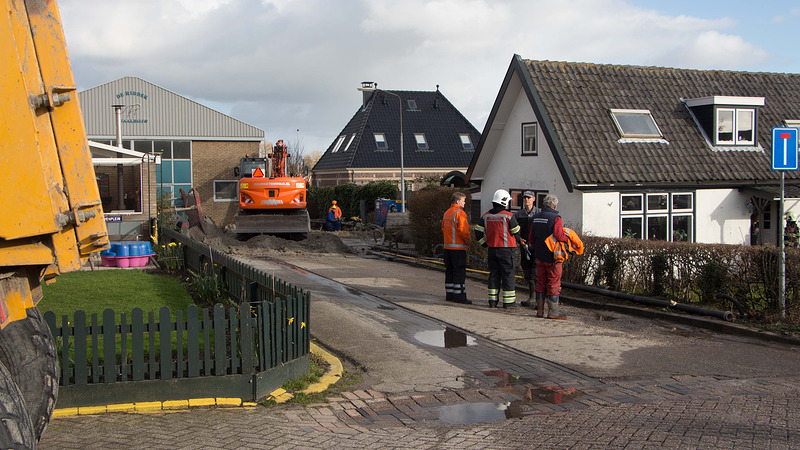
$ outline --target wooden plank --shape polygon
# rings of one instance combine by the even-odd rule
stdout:
[[[90,333],[92,344],[92,358],[91,375],[92,383],[99,383],[100,370],[99,369],[99,361],[98,338],[100,334],[100,329],[97,318],[97,314],[93,313],[91,316],[91,328]]]
[[[200,362],[199,340],[200,334],[200,325],[198,317],[198,308],[194,305],[190,305],[187,309],[187,354],[188,376],[191,377],[196,377],[200,376],[199,362]]]
[[[238,340],[237,329],[241,330],[238,325],[238,309],[234,307],[230,307],[228,310],[230,337],[230,373],[233,374],[241,373],[240,368],[238,354],[241,347]]]
[[[251,306],[247,303],[240,304],[238,317],[239,319],[240,339],[242,374],[254,373],[253,355],[255,350],[251,316]]]
[[[128,363],[128,344],[127,340],[129,333],[129,327],[127,323],[127,312],[120,312],[120,324],[119,328],[120,334],[120,348],[121,352],[120,363],[120,378],[122,382],[128,381],[128,374],[130,367]]]
[[[211,355],[210,350],[211,344],[210,337],[211,321],[209,316],[209,312],[207,308],[203,308],[202,313],[202,323],[204,342],[203,375],[207,376],[211,376]]]
[[[183,346],[184,338],[183,340],[186,324],[182,317],[183,317],[183,311],[177,309],[176,314],[176,378],[183,378],[185,369],[186,369],[184,355],[185,354]]]
[[[156,330],[154,312],[149,310],[148,315],[147,330],[148,342],[149,380],[156,380],[156,371],[157,367],[156,362],[155,339]]]
[[[103,343],[103,377],[106,384],[116,382],[116,337],[115,314],[112,309],[108,308],[103,311],[103,325],[102,329]]]
[[[62,349],[62,362],[69,362],[69,355],[70,329],[73,329],[74,338],[72,344],[74,347],[74,363],[75,378],[72,382],[77,385],[85,385],[88,383],[87,364],[87,341],[86,316],[85,311],[79,310],[74,313],[74,327],[69,327],[68,316],[64,315],[62,318],[62,342],[64,343]],[[62,374],[63,378],[67,381],[70,379],[68,371],[69,364],[64,364]],[[69,383],[63,383],[65,386]]]
[[[214,307],[213,321],[214,331],[214,354],[215,358],[214,365],[214,373],[216,376],[227,375],[227,370],[226,331],[225,310],[222,304],[217,303]]]
[[[171,345],[172,341],[171,336],[172,326],[170,309],[165,306],[159,309],[159,319],[158,324],[160,356],[159,374],[161,380],[168,380],[173,378],[172,367],[172,354]]]
[[[139,381],[144,380],[145,367],[144,350],[144,327],[143,310],[140,308],[133,308],[131,316],[132,355],[132,381]]]

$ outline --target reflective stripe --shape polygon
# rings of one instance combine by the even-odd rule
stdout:
[[[516,299],[516,296],[515,291],[502,291],[503,301],[503,303],[514,303]]]

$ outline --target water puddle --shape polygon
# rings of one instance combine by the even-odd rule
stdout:
[[[569,403],[586,394],[574,387],[566,387],[558,385],[544,385],[537,383],[530,379],[520,377],[501,370],[493,370],[482,372],[488,376],[500,379],[494,384],[505,392],[514,391],[521,394],[526,402],[531,402],[543,400],[553,404],[558,404]]]
[[[521,417],[521,409],[514,405],[518,402],[504,403],[482,402],[480,403],[469,403],[454,405],[443,406],[438,408],[439,418],[442,421],[451,424],[470,424],[495,421]]]
[[[420,342],[427,345],[443,348],[454,348],[470,346],[477,346],[477,341],[474,337],[457,330],[447,327],[448,328],[437,330],[431,330],[419,332],[415,334],[415,338]]]

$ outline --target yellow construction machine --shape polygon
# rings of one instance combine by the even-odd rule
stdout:
[[[0,184],[0,373],[0,448],[34,448],[50,418],[57,396],[59,371],[54,340],[36,305],[41,298],[40,282],[49,283],[59,274],[79,269],[91,253],[100,251],[108,246],[108,238],[89,148],[56,2],[51,0],[1,0],[4,7],[0,27]]]

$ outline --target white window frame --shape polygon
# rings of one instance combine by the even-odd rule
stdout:
[[[213,202],[238,202],[238,180],[213,180]],[[234,194],[232,198],[218,198],[218,183],[228,183],[233,184],[234,188],[233,190]]]
[[[375,139],[376,147],[379,150],[388,150],[388,144],[384,133],[373,133],[374,139]]]
[[[521,155],[524,156],[538,156],[538,144],[539,140],[538,131],[538,123],[536,122],[521,123],[521,134],[522,138]],[[526,132],[526,129],[532,129],[534,132]]]
[[[754,108],[744,108],[720,107],[715,109],[714,119],[715,145],[734,145],[751,146],[755,144],[756,130],[756,114]],[[720,112],[732,112],[733,117],[732,130],[732,140],[721,141],[719,137],[720,131]],[[739,134],[740,129],[739,122],[739,113],[749,113],[751,120],[751,125],[752,139],[748,140],[740,139]]]
[[[621,138],[648,139],[659,139],[663,138],[663,134],[657,124],[649,109],[610,109],[610,114],[619,134]],[[640,116],[649,118],[649,119],[656,131],[656,133],[640,133],[626,132],[623,128],[619,120],[618,116]]]
[[[334,153],[338,152],[346,136],[345,135],[341,135],[338,137],[333,149],[332,148],[332,153]]]
[[[625,237],[623,223],[624,219],[631,219],[640,218],[642,224],[641,235],[642,239],[651,239],[650,232],[650,219],[661,217],[666,217],[666,233],[667,241],[674,241],[675,228],[674,223],[675,218],[682,217],[689,217],[689,226],[687,238],[688,242],[694,242],[693,228],[695,221],[695,212],[694,208],[695,200],[695,194],[691,192],[652,192],[650,193],[620,193],[620,224],[619,233],[620,237]],[[649,208],[649,203],[650,199],[655,197],[667,195],[666,208],[659,208],[653,209]],[[625,200],[628,197],[640,198],[641,204],[641,209],[636,209],[624,210]],[[675,196],[689,196],[689,203],[688,208],[674,208]]]
[[[414,133],[414,137],[416,142],[417,150],[429,150],[430,148],[428,144],[425,136],[424,133]]]
[[[474,146],[468,133],[460,133],[459,135],[463,150],[473,150]]]

